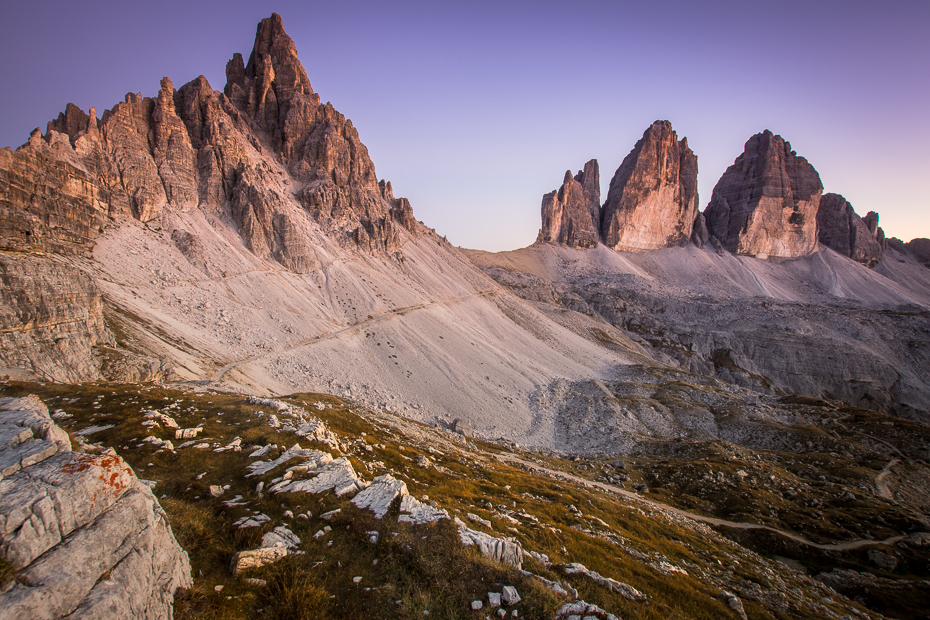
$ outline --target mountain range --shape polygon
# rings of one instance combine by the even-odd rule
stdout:
[[[825,192],[816,168],[771,130],[755,134],[720,178],[703,212],[697,190],[698,157],[666,120],[650,125],[613,175],[603,204],[596,158],[542,197],[539,239],[531,247],[497,253],[457,248],[414,216],[413,206],[378,175],[354,125],[315,92],[277,13],[259,23],[251,56],[232,55],[221,91],[202,76],[177,88],[165,77],[155,97],[132,94],[100,116],[71,105],[18,149],[0,149],[0,374],[12,381],[173,383],[267,397],[309,392],[330,394],[443,429],[561,456],[634,455],[658,442],[721,441],[748,449],[805,451],[797,426],[817,420],[787,412],[787,399],[838,403],[922,425],[930,424],[930,240],[886,238],[874,210],[861,218],[841,194]],[[925,496],[917,513],[929,515]]]

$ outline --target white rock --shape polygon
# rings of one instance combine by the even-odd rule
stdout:
[[[484,533],[469,529],[457,516],[454,520],[459,529],[460,539],[464,545],[476,545],[484,556],[521,569],[523,552],[520,543],[513,540],[497,538]]]
[[[475,600],[471,602],[471,608],[473,611],[477,611],[482,609],[483,607],[483,602],[480,600]]]
[[[276,561],[288,555],[288,550],[284,547],[269,547],[239,552],[233,557],[231,570],[234,576],[237,576],[247,569],[260,567]]]
[[[504,586],[502,589],[502,593],[501,598],[504,605],[511,606],[519,603],[521,599],[515,588],[511,586]]]
[[[211,496],[215,497],[219,497],[223,495],[224,491],[222,487],[217,485],[211,485],[209,488],[209,492]]]
[[[175,430],[175,439],[191,439],[195,438],[202,432],[203,428],[201,427],[196,427],[192,428],[188,428],[180,429]]]
[[[261,546],[264,547],[284,547],[290,549],[294,549],[298,548],[301,542],[299,538],[285,526],[278,526],[263,536]]]
[[[645,595],[631,586],[613,579],[604,577],[597,573],[586,568],[583,564],[577,563],[571,563],[566,565],[565,570],[566,574],[581,574],[586,576],[602,586],[606,587],[632,601],[642,601],[646,599]]]
[[[398,518],[398,522],[407,522],[415,525],[419,525],[438,521],[442,519],[449,519],[449,514],[445,510],[431,506],[420,501],[411,495],[407,494],[402,496],[400,508],[401,513]]]
[[[278,446],[273,444],[269,444],[265,446],[260,448],[249,454],[249,458],[259,458],[264,456],[277,447]]]
[[[249,464],[246,468],[250,471],[245,475],[248,477],[263,475],[271,471],[278,466],[297,458],[303,459],[304,463],[314,468],[320,467],[331,461],[332,457],[330,454],[310,449],[302,449],[299,444],[296,444],[283,453],[277,458],[271,461],[259,461]]]
[[[352,503],[362,509],[367,508],[372,510],[377,518],[381,518],[386,514],[395,498],[408,494],[407,487],[404,481],[396,479],[391,474],[385,474],[374,479],[371,484],[352,499]]]
[[[467,518],[472,521],[479,523],[487,527],[491,528],[492,526],[491,522],[482,518],[479,516],[472,513],[467,513]]]
[[[489,606],[493,608],[500,607],[501,603],[501,593],[493,592],[489,592],[488,595]]]
[[[343,457],[328,462],[316,472],[307,472],[316,474],[316,478],[299,480],[283,480],[270,488],[273,493],[287,492],[296,492],[319,493],[332,489],[337,496],[352,494],[364,487],[364,483],[358,479],[351,464],[347,458]]]

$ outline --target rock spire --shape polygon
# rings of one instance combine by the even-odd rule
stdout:
[[[852,259],[871,267],[880,262],[883,252],[883,242],[884,234],[878,226],[878,214],[874,212],[869,213],[866,219],[861,219],[855,212],[852,206],[843,196],[833,193],[827,193],[822,196],[817,214],[818,238],[820,243]]]
[[[559,243],[578,248],[592,248],[597,246],[599,239],[600,201],[599,170],[597,160],[593,159],[586,163],[583,170],[572,176],[571,171],[566,171],[562,186],[558,189],[543,196],[541,208],[542,226],[538,241]]]
[[[698,207],[697,178],[697,157],[688,146],[686,137],[679,141],[670,121],[655,121],[645,132],[614,174],[601,215],[601,237],[605,245],[616,250],[642,250],[684,245],[689,243]]]
[[[709,233],[718,239],[729,252],[760,257],[794,257],[807,255],[817,251],[817,214],[823,188],[819,175],[806,159],[797,155],[782,137],[767,130],[753,136],[746,142],[744,151],[727,170],[715,186],[710,203],[704,212]]]

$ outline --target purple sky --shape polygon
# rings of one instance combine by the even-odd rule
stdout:
[[[520,248],[536,239],[541,195],[558,187],[567,168],[577,172],[590,157],[599,159],[604,197],[614,171],[652,120],[667,119],[698,155],[701,207],[708,203],[713,186],[752,134],[767,128],[785,137],[820,173],[826,191],[844,194],[860,215],[875,209],[888,236],[930,238],[930,1],[909,1],[653,2],[441,2],[167,1],[156,3],[34,0],[6,4],[0,31],[0,146],[17,146],[71,102],[102,113],[131,91],[154,97],[165,74],[177,87],[203,73],[215,89],[223,89],[225,64],[234,52],[250,52],[257,22],[274,11],[281,14],[315,90],[355,123],[380,176],[392,181],[396,195],[410,198],[416,216],[458,245],[493,250]]]

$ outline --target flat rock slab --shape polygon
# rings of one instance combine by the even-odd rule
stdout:
[[[448,512],[442,509],[431,506],[422,502],[411,495],[406,494],[402,496],[400,508],[401,513],[398,518],[398,522],[406,522],[417,525],[436,522],[442,519],[450,519]]]
[[[331,461],[332,457],[329,453],[325,453],[317,450],[309,449],[302,449],[299,444],[296,444],[283,453],[277,458],[271,461],[261,461],[250,463],[247,467],[250,471],[245,475],[248,477],[263,475],[271,471],[280,465],[287,463],[294,459],[298,458],[303,460],[304,464],[314,468],[320,467]]]
[[[388,511],[393,501],[399,496],[408,496],[408,491],[405,481],[395,479],[391,474],[385,474],[374,479],[370,485],[352,499],[352,503],[363,509],[367,508],[372,510],[377,518],[382,518]]]
[[[588,569],[582,564],[578,563],[570,563],[565,566],[565,570],[566,574],[581,574],[586,576],[594,581],[599,585],[606,587],[612,591],[617,593],[632,601],[642,601],[646,600],[646,596],[642,593],[629,585],[603,576],[596,572]]]
[[[365,487],[365,483],[358,478],[348,458],[343,457],[328,462],[316,471],[310,471],[309,474],[317,474],[313,479],[285,480],[273,485],[270,489],[273,493],[288,492],[295,492],[320,493],[332,489],[337,496],[352,494]]]

